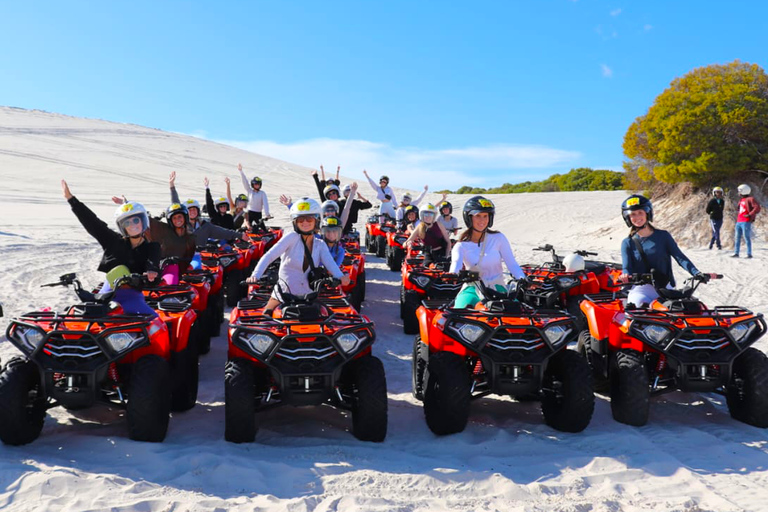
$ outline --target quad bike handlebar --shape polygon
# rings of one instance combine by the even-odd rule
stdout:
[[[85,302],[95,302],[106,303],[110,301],[118,289],[123,286],[127,286],[139,290],[152,285],[146,276],[142,274],[134,273],[121,277],[113,283],[111,291],[104,293],[91,293],[83,288],[75,273],[61,275],[58,282],[44,284],[40,287],[69,286],[73,286],[75,292],[80,299]]]

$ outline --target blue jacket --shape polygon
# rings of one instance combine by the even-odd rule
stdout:
[[[627,274],[648,273],[653,269],[667,277],[671,285],[675,286],[674,276],[672,271],[671,258],[675,259],[679,265],[692,275],[701,273],[680,249],[668,231],[655,229],[649,237],[641,241],[641,245],[648,261],[650,269],[645,263],[633,240],[628,237],[623,240],[621,248],[622,258],[622,271]]]

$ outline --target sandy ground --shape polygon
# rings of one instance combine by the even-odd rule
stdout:
[[[612,421],[608,399],[598,396],[592,424],[581,434],[563,434],[544,425],[538,404],[491,397],[474,402],[466,432],[439,439],[426,428],[421,405],[410,394],[410,355],[413,337],[403,334],[397,308],[399,275],[388,271],[380,258],[367,257],[368,297],[363,309],[375,322],[378,339],[373,352],[384,361],[388,381],[389,435],[383,444],[361,443],[349,434],[350,419],[333,408],[281,408],[262,413],[256,443],[238,446],[223,441],[225,337],[214,339],[211,353],[202,358],[199,404],[189,412],[174,414],[166,441],[160,445],[128,441],[122,411],[99,407],[74,413],[58,408],[50,410],[40,439],[24,447],[0,446],[0,510],[184,511],[189,510],[381,511],[474,510],[601,512],[638,511],[765,511],[768,497],[768,432],[731,420],[723,398],[715,394],[672,393],[653,400],[649,425],[636,429]],[[134,126],[0,107],[0,297],[7,317],[44,306],[61,307],[75,299],[61,288],[38,288],[66,272],[77,272],[87,283],[97,283],[100,251],[76,221],[60,193],[59,180],[66,177],[74,193],[105,219],[111,219],[110,195],[123,193],[157,211],[168,204],[167,173],[176,170],[180,195],[203,198],[203,176],[211,177],[214,195],[224,191],[222,177],[232,177],[234,195],[241,190],[235,167],[241,161],[249,174],[262,176],[278,223],[286,224],[286,210],[276,202],[280,193],[313,193],[309,169],[195,138]],[[493,196],[498,209],[495,226],[510,237],[518,262],[541,261],[547,256],[531,249],[548,242],[565,251],[579,248],[599,251],[601,259],[616,260],[626,229],[618,213],[623,191]],[[735,304],[768,313],[765,271],[766,244],[758,241],[753,260],[727,258],[729,252],[696,247],[683,248],[701,270],[726,274],[724,280],[704,286],[698,295],[710,304]],[[0,358],[6,360],[18,352],[10,343],[0,341]],[[358,173],[364,195],[373,195]],[[450,197],[456,206],[465,198]],[[765,339],[756,345],[765,351]]]

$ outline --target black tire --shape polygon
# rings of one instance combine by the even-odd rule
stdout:
[[[380,257],[385,257],[385,251],[387,246],[387,242],[386,237],[379,235],[376,238],[376,255]]]
[[[362,306],[362,300],[360,296],[360,292],[358,287],[356,286],[351,292],[348,298],[349,303],[360,313]]]
[[[399,272],[402,266],[404,255],[404,249],[396,247],[392,247],[392,265],[390,265],[390,270]]]
[[[353,435],[361,441],[381,442],[385,439],[387,432],[387,424],[388,410],[385,372],[382,362],[373,355],[363,357],[352,363],[351,374]]]
[[[400,289],[400,318],[402,319],[404,316],[404,310],[405,292],[405,288],[403,284],[401,282]]]
[[[610,382],[603,374],[594,358],[601,357],[591,350],[592,344],[595,340],[587,329],[579,333],[577,351],[584,357],[588,364],[591,372],[594,391],[598,393],[606,393],[610,388]]]
[[[419,333],[419,327],[418,320],[416,316],[416,311],[421,304],[421,296],[417,293],[411,290],[406,290],[402,310],[403,330],[405,334],[415,334]]]
[[[437,435],[446,435],[460,432],[464,430],[468,421],[471,395],[471,377],[464,359],[456,354],[445,352],[438,352],[430,355],[425,376],[423,407],[426,421],[431,431]]]
[[[225,439],[230,442],[238,443],[253,442],[257,431],[255,416],[256,408],[256,390],[255,371],[251,362],[242,358],[234,358],[227,362],[225,368]]]
[[[594,411],[594,395],[592,387],[591,371],[587,362],[581,355],[574,351],[565,349],[554,355],[548,363],[542,385],[543,390],[541,406],[543,415],[546,423],[553,428],[565,432],[581,432],[588,426]]]
[[[394,248],[388,245],[385,250],[386,263],[388,267],[390,270],[394,270],[393,265],[393,252]]]
[[[239,282],[243,280],[243,274],[241,270],[231,270],[226,276],[224,285],[226,294],[226,304],[230,307],[235,307],[240,299],[243,298],[242,289]]]
[[[27,444],[38,438],[43,427],[46,410],[46,401],[38,367],[30,361],[16,357],[9,361],[0,375],[0,439],[4,444],[17,446]]]
[[[750,347],[734,361],[733,366],[731,381],[727,389],[726,399],[730,414],[735,419],[754,426],[762,428],[768,427],[768,357],[757,349]]]
[[[414,340],[412,358],[412,394],[417,400],[424,401],[424,378],[428,359],[427,355],[428,351],[428,347],[423,343],[420,336],[416,336]]]
[[[185,411],[191,409],[196,404],[198,392],[199,374],[199,369],[197,348],[190,333],[190,339],[186,348],[171,355],[171,380],[172,384],[171,407],[171,411]]]
[[[360,289],[360,299],[362,303],[365,299],[366,293],[366,275],[365,271],[364,271],[359,274],[358,281],[358,286]]]
[[[365,247],[367,251],[368,252],[372,254],[375,253],[375,248],[374,239],[366,230],[365,239]]]
[[[620,350],[614,356],[609,374],[610,383],[611,408],[614,419],[619,422],[634,426],[643,426],[648,422],[650,403],[650,393],[648,373],[644,363],[644,354],[634,350]]]
[[[211,316],[211,312],[207,309],[204,311],[199,313],[197,321],[193,325],[190,334],[190,343],[194,344],[196,348],[196,355],[204,355],[210,352],[211,342],[210,325],[214,320]]]
[[[128,387],[127,421],[130,439],[151,442],[162,442],[167,434],[171,404],[171,376],[168,362],[157,355],[148,355],[142,357],[133,364]]]
[[[223,301],[222,292],[220,291],[215,294],[209,296],[206,310],[209,315],[209,333],[211,337],[218,337],[221,333],[221,324],[223,320]]]

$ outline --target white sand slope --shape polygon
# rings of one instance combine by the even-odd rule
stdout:
[[[413,337],[403,335],[397,307],[399,274],[388,271],[379,258],[368,257],[369,292],[363,309],[375,321],[378,339],[373,352],[384,361],[389,389],[389,434],[384,444],[361,443],[348,433],[348,415],[331,408],[279,408],[260,414],[261,428],[253,445],[235,445],[223,441],[225,337],[214,339],[211,353],[202,359],[199,403],[193,410],[173,415],[166,441],[160,445],[128,441],[122,411],[100,407],[75,413],[52,408],[40,438],[26,447],[0,446],[0,510],[206,511],[217,510],[352,511],[500,510],[511,511],[765,511],[768,498],[768,432],[731,420],[722,396],[677,392],[653,400],[649,424],[637,429],[613,422],[608,401],[598,396],[593,423],[581,434],[563,434],[544,425],[538,405],[491,397],[474,402],[466,432],[439,439],[426,428],[421,407],[410,395],[410,355]],[[74,193],[106,219],[111,217],[110,195],[124,193],[156,210],[167,206],[167,173],[176,169],[181,195],[203,198],[202,177],[211,177],[215,194],[223,191],[222,176],[233,178],[233,193],[239,193],[236,162],[263,178],[278,221],[285,223],[285,209],[276,202],[280,193],[314,193],[308,169],[195,138],[141,127],[0,107],[0,298],[8,316],[44,306],[62,307],[74,298],[61,288],[38,288],[63,273],[75,271],[89,284],[98,281],[99,248],[79,226],[60,193],[59,180],[67,177]],[[623,192],[506,195],[493,197],[499,210],[495,226],[509,236],[519,262],[543,260],[546,256],[530,249],[543,242],[560,248],[597,250],[604,259],[618,259],[620,241],[627,231],[618,213]],[[768,313],[765,270],[766,246],[758,242],[753,260],[727,258],[728,251],[713,252],[697,247],[683,248],[701,270],[725,273],[726,279],[703,287],[699,295],[712,304],[736,304]],[[10,343],[0,341],[0,358],[6,360],[17,353]],[[363,183],[362,192],[371,197],[369,186]],[[463,198],[451,197],[456,206]]]

